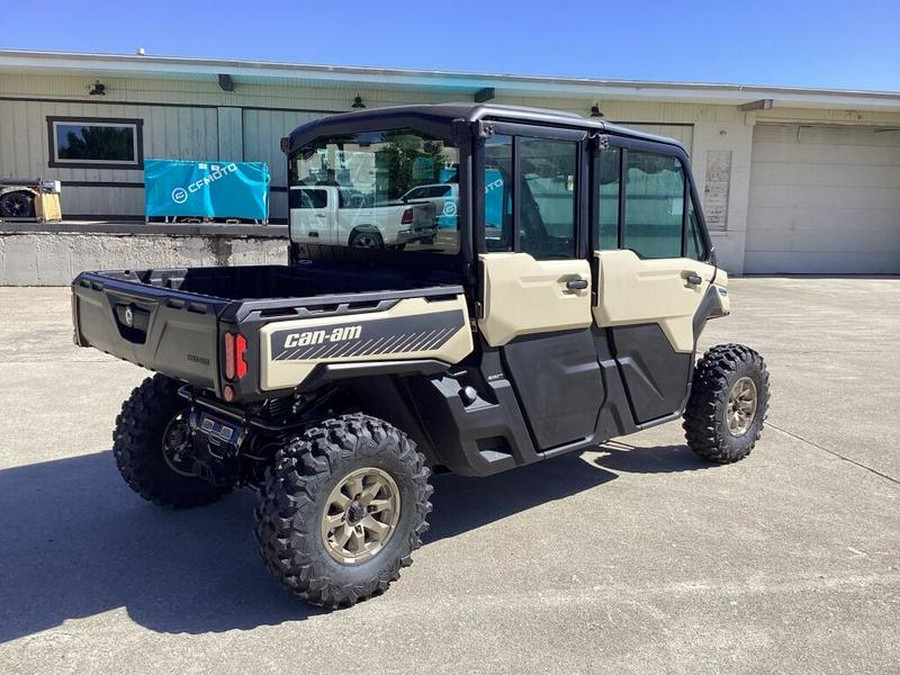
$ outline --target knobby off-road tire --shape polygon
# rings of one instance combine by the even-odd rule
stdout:
[[[179,383],[157,373],[143,382],[124,403],[113,434],[113,452],[119,472],[131,489],[146,500],[163,507],[176,508],[188,508],[210,504],[232,490],[233,486],[216,486],[183,470],[179,472],[164,454],[164,436],[172,440],[172,433],[184,433],[187,421],[185,416],[189,407],[188,402],[177,394]],[[177,431],[173,425],[183,425]]]
[[[694,373],[690,398],[684,414],[684,424],[688,446],[701,457],[719,463],[732,463],[744,458],[750,453],[761,434],[769,402],[769,377],[763,358],[754,350],[739,344],[717,345],[709,350],[697,364]]]
[[[286,443],[277,453],[274,465],[268,469],[256,513],[256,535],[259,552],[269,572],[294,595],[315,605],[331,608],[346,607],[384,592],[400,575],[400,568],[411,564],[411,552],[421,545],[420,536],[429,528],[426,519],[431,510],[429,476],[423,455],[417,452],[414,443],[405,434],[384,421],[359,413],[328,420]],[[376,529],[390,533],[364,543],[374,532],[369,516],[382,520]],[[348,531],[359,526],[360,542],[354,536],[340,544]]]

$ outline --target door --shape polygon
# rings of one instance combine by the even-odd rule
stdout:
[[[718,270],[709,260],[709,244],[684,154],[673,146],[615,139],[610,147],[599,151],[593,166],[592,238],[597,271],[596,294],[592,310],[597,327],[606,330],[612,352],[616,358],[636,421],[641,424],[679,411],[686,396],[696,342],[695,320]],[[724,282],[725,273],[719,273],[718,282]]]
[[[477,230],[481,283],[481,312],[477,325],[490,348],[496,348],[521,404],[535,444],[542,451],[588,438],[593,434],[604,391],[592,335],[590,267],[584,233],[580,194],[583,189],[583,132],[547,132],[516,127],[504,134],[504,125],[497,124],[497,133],[485,141],[479,178],[484,197]]]
[[[878,129],[855,126],[782,124],[759,124],[754,128],[744,271],[748,273],[787,273],[900,274],[900,129]]]

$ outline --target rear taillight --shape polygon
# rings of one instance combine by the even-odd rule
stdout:
[[[245,337],[239,334],[235,337],[235,367],[237,376],[239,379],[244,377],[247,373],[248,368],[245,358],[247,343]]]
[[[406,225],[411,225],[413,222],[413,209],[409,208],[404,211],[401,220],[401,224]]]
[[[231,380],[237,378],[239,379],[245,376],[248,369],[245,357],[247,343],[246,339],[243,335],[230,333],[224,333],[224,369],[226,379]]]
[[[233,379],[235,375],[235,363],[234,359],[235,351],[234,347],[235,343],[234,335],[230,333],[224,333],[224,351],[225,373],[226,379]]]

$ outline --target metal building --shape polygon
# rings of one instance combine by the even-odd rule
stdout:
[[[68,218],[99,219],[141,218],[144,209],[143,158],[268,162],[272,173],[272,219],[286,218],[286,174],[278,141],[297,125],[323,114],[399,103],[480,100],[560,109],[605,119],[680,139],[692,153],[694,172],[722,265],[734,273],[900,273],[900,94],[769,87],[596,80],[341,67],[201,59],[10,51],[0,51],[0,177],[38,177],[63,181],[63,212]],[[110,129],[103,156],[81,156],[65,143],[66,134],[80,125]]]

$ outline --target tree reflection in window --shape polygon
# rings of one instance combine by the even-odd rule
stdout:
[[[60,159],[75,159],[121,161],[134,161],[134,131],[133,127],[57,125],[58,155]]]

